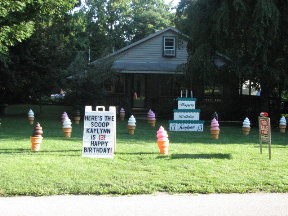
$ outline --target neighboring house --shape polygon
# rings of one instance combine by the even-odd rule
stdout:
[[[180,67],[187,62],[187,46],[188,36],[182,34],[175,28],[170,27],[156,32],[109,55],[103,58],[110,58],[114,60],[112,69],[119,73],[118,78],[110,81],[109,83],[105,83],[106,92],[110,92],[106,98],[106,105],[113,105],[126,106],[126,109],[131,109],[136,108],[144,110],[150,108],[157,110],[173,107],[170,101],[179,96],[180,92],[180,87],[176,80],[178,74],[183,74]]]

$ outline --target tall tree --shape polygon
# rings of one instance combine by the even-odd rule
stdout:
[[[30,37],[35,29],[35,24],[37,20],[44,16],[59,16],[63,10],[66,11],[70,10],[74,7],[78,0],[67,0],[63,1],[51,0],[44,1],[40,0],[6,0],[4,1],[0,1],[0,29],[1,27],[0,36],[0,60],[4,61],[6,55],[9,47]]]
[[[131,6],[129,11],[131,20],[127,25],[127,31],[126,36],[129,40],[134,42],[143,38],[148,35],[153,33],[158,30],[171,26],[172,26],[172,21],[174,17],[174,13],[171,11],[172,7],[171,3],[167,4],[162,0],[131,0]]]
[[[97,47],[95,43],[101,41],[101,44],[106,45],[106,51],[110,52],[116,49],[116,50],[123,47],[128,43],[136,41],[143,38],[148,35],[155,32],[157,30],[171,26],[173,18],[173,14],[171,11],[171,5],[165,4],[163,0],[103,0],[99,1],[89,0],[85,0],[85,8],[89,25],[88,32],[90,28],[91,42],[92,42],[91,47]],[[94,36],[95,32],[97,32],[97,36]]]
[[[53,76],[49,79],[49,72],[57,73],[57,70],[49,70],[53,64],[58,59],[55,55],[56,51],[63,48],[64,39],[59,37],[57,43],[55,43],[57,36],[46,33],[51,30],[52,22],[59,22],[67,17],[68,10],[72,9],[77,1],[73,0],[58,1],[54,0],[40,1],[27,0],[21,1],[0,1],[1,20],[0,25],[1,29],[0,36],[0,102],[12,101],[17,92],[24,98],[33,92],[35,94],[42,91],[40,87],[48,87],[48,81],[53,80]],[[26,40],[33,35],[33,39]],[[42,58],[49,54],[49,58]],[[48,41],[50,41],[50,46],[47,46]],[[45,66],[39,62],[45,62]]]
[[[255,1],[245,0],[208,0],[194,1],[182,0],[177,10],[178,20],[178,26],[191,36],[191,41],[189,49],[189,58],[188,71],[193,71],[190,76],[195,78],[198,73],[197,78],[201,77],[201,81],[206,83],[211,81],[211,77],[215,76],[215,68],[212,63],[215,58],[215,53],[219,53],[229,57],[232,61],[229,68],[217,79],[236,75],[240,81],[249,80],[260,85],[261,89],[262,109],[268,111],[268,99],[272,94],[273,90],[281,85],[287,84],[287,74],[288,40],[288,2],[279,0],[259,0]]]

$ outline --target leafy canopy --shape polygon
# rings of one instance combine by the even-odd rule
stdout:
[[[77,0],[65,0],[63,1],[55,0],[6,0],[4,1],[0,1],[0,60],[4,58],[8,51],[8,48],[28,38],[32,35],[35,30],[35,23],[44,17],[55,16],[61,16],[63,11],[67,11],[72,9],[76,5]]]

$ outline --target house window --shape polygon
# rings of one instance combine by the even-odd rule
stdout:
[[[164,37],[163,52],[163,56],[171,57],[175,57],[176,55],[176,48],[175,43],[176,45],[175,37]]]

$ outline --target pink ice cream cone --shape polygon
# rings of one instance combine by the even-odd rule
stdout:
[[[219,138],[219,134],[220,130],[218,121],[214,118],[213,119],[211,122],[211,125],[210,132],[213,139],[217,139]]]
[[[168,154],[168,151],[169,141],[167,132],[161,125],[159,129],[157,132],[157,136],[158,140],[157,141],[158,147],[160,151],[160,154]]]

